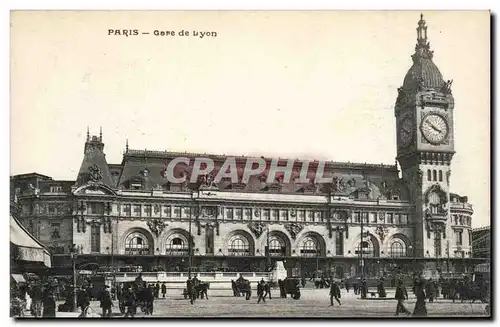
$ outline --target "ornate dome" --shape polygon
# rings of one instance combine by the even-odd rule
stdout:
[[[413,64],[404,78],[403,89],[408,90],[412,90],[416,88],[441,88],[445,82],[444,81],[441,73],[432,60],[433,56],[433,51],[430,50],[430,46],[427,40],[427,28],[425,20],[423,20],[423,15],[421,15],[421,19],[418,23],[417,34],[417,42],[414,56],[412,54]]]
[[[437,67],[430,58],[415,58],[414,63],[407,73],[404,79],[403,88],[406,89],[412,89],[420,85],[426,88],[438,88],[442,86],[444,82],[443,78],[441,73]]]

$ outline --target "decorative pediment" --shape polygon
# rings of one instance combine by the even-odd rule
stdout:
[[[74,195],[87,195],[85,194],[94,195],[111,195],[115,196],[116,192],[105,184],[89,182],[88,183],[79,187],[75,190],[73,192]]]
[[[247,225],[248,227],[256,237],[257,238],[259,238],[263,233],[266,225],[264,223],[252,222]]]
[[[99,167],[95,164],[89,167],[88,175],[91,182],[99,182],[102,180],[103,176],[101,171]]]
[[[213,218],[217,216],[218,212],[218,208],[215,206],[205,206],[201,208],[201,218]]]
[[[285,224],[285,228],[289,233],[293,240],[295,240],[298,234],[302,231],[303,227],[303,225],[295,223],[291,223],[289,224]]]

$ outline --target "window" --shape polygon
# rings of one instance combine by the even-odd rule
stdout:
[[[136,216],[140,216],[141,214],[141,205],[134,205],[133,208],[133,215]]]
[[[406,255],[406,247],[403,241],[399,240],[395,240],[391,245],[389,255],[392,257],[405,257]]]
[[[369,241],[363,241],[357,245],[355,253],[358,255],[362,254],[361,253],[360,250],[362,249],[363,256],[366,257],[373,257],[374,255],[374,249],[373,244]]]
[[[401,214],[400,218],[401,224],[405,225],[408,224],[408,214]]]
[[[441,240],[441,233],[437,232],[436,231],[434,240],[435,256],[437,257],[441,257],[442,253]]]
[[[129,204],[125,204],[123,207],[123,211],[125,216],[131,216],[131,205]]]
[[[28,226],[28,230],[30,233],[31,234],[35,236],[36,236],[34,232],[35,232],[34,224],[33,220],[29,220]]]
[[[318,243],[316,239],[311,237],[307,237],[303,242],[300,249],[300,254],[303,256],[315,256],[319,255],[319,252]]]
[[[264,209],[263,212],[263,216],[264,220],[270,220],[270,210],[268,209]]]
[[[92,253],[96,253],[100,252],[100,228],[101,226],[97,224],[92,224],[91,227],[91,251]]]
[[[297,211],[298,221],[305,221],[305,211],[303,210],[299,210]]]
[[[228,220],[229,219],[233,219],[233,208],[227,208],[227,212],[226,212]]]
[[[280,220],[284,221],[288,221],[288,210],[281,210],[280,214],[281,214]]]
[[[433,170],[433,181],[437,181],[437,171],[435,170]]]
[[[185,207],[183,208],[182,217],[190,217],[191,215],[191,208],[189,207]],[[193,217],[196,215],[197,211],[195,210],[192,211]]]
[[[439,170],[439,181],[442,182],[443,180],[443,175],[442,170]]]
[[[367,212],[363,212],[362,215],[362,219],[363,223],[368,223],[368,214]]]
[[[356,223],[360,223],[360,212],[355,212],[354,215],[354,222]]]
[[[377,218],[376,213],[372,212],[370,212],[369,215],[370,222],[375,223],[377,222]]]
[[[96,202],[90,202],[89,204],[90,214],[103,214],[104,212],[104,203]]]
[[[144,213],[146,217],[151,217],[152,215],[152,209],[151,205],[144,205]]]
[[[311,222],[314,221],[314,211],[308,211],[307,214],[307,219],[308,217],[307,221]]]
[[[463,232],[461,231],[456,231],[456,245],[461,245],[463,244],[463,240],[462,235],[463,237]]]
[[[146,254],[150,254],[151,247],[147,238],[144,234],[138,232],[134,232],[127,236],[125,244],[125,248],[126,254],[137,255]]]
[[[250,220],[252,219],[252,210],[250,208],[246,208],[248,209],[245,209],[245,219]]]
[[[429,181],[433,180],[431,178],[431,170],[427,170],[427,180]]]
[[[52,229],[51,238],[55,240],[58,239],[60,239],[60,223],[52,223],[51,226]]]
[[[50,192],[53,193],[58,193],[62,191],[62,187],[60,186],[50,186]]]
[[[250,255],[250,245],[247,238],[242,235],[238,234],[233,236],[229,239],[229,244],[228,249],[229,255],[240,256],[246,256]]]
[[[269,241],[269,255],[272,256],[286,256],[286,244],[284,240],[280,237],[277,235],[271,235]]]
[[[167,243],[166,250],[167,254],[172,255],[188,255],[189,253],[189,246],[188,242],[185,238],[178,234],[175,234],[167,238]]]
[[[173,212],[173,217],[176,218],[180,218],[181,216],[181,208],[179,207],[174,207]]]
[[[387,223],[390,224],[394,224],[393,213],[388,213],[387,216]]]
[[[160,206],[159,204],[155,204],[154,207],[154,211],[155,215],[159,214],[160,212]]]
[[[56,208],[55,204],[48,204],[48,213],[51,214],[55,214],[56,212]]]
[[[342,256],[343,254],[343,233],[341,232],[337,232],[336,235],[335,245],[336,247],[336,255],[338,256]]]
[[[237,220],[241,220],[242,218],[242,209],[240,208],[236,208],[235,211],[235,215]]]
[[[164,206],[163,209],[163,213],[164,213],[166,217],[170,217],[171,215],[171,207],[169,206]]]

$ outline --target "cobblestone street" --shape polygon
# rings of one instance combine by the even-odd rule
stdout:
[[[210,300],[197,300],[193,306],[180,295],[176,296],[173,292],[165,299],[155,300],[153,317],[340,317],[393,317],[395,313],[396,301],[393,292],[388,291],[388,300],[371,299],[362,300],[351,292],[348,294],[342,289],[341,307],[337,303],[330,307],[328,289],[306,289],[301,291],[303,296],[297,301],[290,298],[284,299],[277,297],[262,303],[257,304],[257,297],[253,296],[250,300],[246,301],[243,297],[239,298],[231,297],[229,291],[215,291],[209,292]],[[440,299],[436,303],[426,303],[429,317],[462,316],[484,316],[486,303],[460,303],[460,301],[453,303],[449,300]],[[409,310],[413,311],[415,300],[412,295],[406,304]],[[92,308],[95,312],[100,313],[99,302],[92,302]],[[118,310],[118,305],[115,301],[113,317],[120,317]],[[144,317],[143,313],[139,311],[136,317]],[[401,314],[401,318],[405,318],[405,314]],[[278,295],[277,290],[273,293]]]

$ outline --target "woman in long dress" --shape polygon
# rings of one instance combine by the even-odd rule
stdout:
[[[413,313],[413,316],[427,316],[427,313],[425,300],[426,296],[425,291],[425,284],[423,279],[419,278],[415,283],[415,294],[417,299]]]

